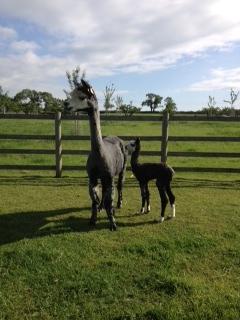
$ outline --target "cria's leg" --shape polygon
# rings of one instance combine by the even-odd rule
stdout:
[[[147,205],[147,209],[146,213],[149,213],[151,209],[150,206],[150,194],[148,186],[148,184],[146,184],[146,197]]]
[[[89,194],[91,198],[92,202],[92,214],[90,220],[90,225],[96,225],[97,217],[98,207],[100,202],[97,191],[98,186],[98,182],[97,179],[90,179],[89,182]]]
[[[166,191],[170,202],[170,204],[172,208],[172,213],[171,217],[174,218],[175,218],[175,197],[171,190],[171,188],[170,184],[166,187]]]
[[[115,231],[117,228],[116,222],[114,216],[113,199],[114,201],[114,183],[112,179],[109,183],[106,183],[106,193],[104,199],[104,206],[106,210],[107,214],[110,224],[110,229],[111,231]]]
[[[117,204],[117,208],[121,208],[122,206],[122,191],[124,179],[124,171],[122,171],[119,175],[117,184],[118,196]]]
[[[165,211],[168,201],[166,193],[165,188],[158,180],[156,183],[160,196],[161,200],[161,214],[159,222],[163,222],[164,220],[164,215]]]
[[[140,183],[141,197],[142,201],[141,210],[140,208],[140,212],[142,215],[145,211],[146,194],[146,184],[144,183]]]

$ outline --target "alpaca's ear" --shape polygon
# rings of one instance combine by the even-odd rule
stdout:
[[[81,79],[82,86],[89,89],[91,88],[90,84],[85,80],[83,79]]]
[[[136,139],[136,143],[140,143],[140,138],[138,136]]]
[[[95,97],[93,98],[97,99],[96,96],[96,95],[93,89],[89,83],[86,80],[82,79],[81,78],[82,90],[88,97],[88,98]]]

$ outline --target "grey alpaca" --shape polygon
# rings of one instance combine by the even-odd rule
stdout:
[[[119,209],[122,205],[122,190],[127,160],[127,153],[123,141],[117,137],[108,137],[102,138],[100,122],[100,115],[97,98],[92,88],[87,81],[81,79],[81,83],[75,84],[75,89],[70,93],[69,109],[73,111],[82,111],[86,112],[89,118],[91,141],[91,150],[87,162],[87,171],[89,179],[89,192],[92,202],[92,212],[90,220],[90,225],[95,225],[97,220],[97,214],[100,209],[105,208],[110,224],[110,230],[116,230],[117,226],[114,216],[113,199],[114,201],[114,177],[118,176],[117,188],[118,194],[117,206]],[[98,194],[98,184],[100,180],[102,187],[102,198],[101,203]]]
[[[126,148],[131,155],[131,165],[132,171],[139,183],[141,191],[142,203],[140,213],[146,213],[150,212],[150,195],[148,185],[149,180],[156,180],[156,185],[158,189],[161,200],[161,213],[160,217],[159,222],[163,222],[164,218],[165,210],[169,199],[172,209],[172,216],[170,217],[175,217],[175,197],[171,190],[171,183],[172,177],[174,173],[173,169],[169,166],[165,164],[159,163],[139,163],[139,157],[141,146],[140,141],[140,137],[135,140],[129,142]],[[147,201],[147,209],[145,212],[145,204]]]

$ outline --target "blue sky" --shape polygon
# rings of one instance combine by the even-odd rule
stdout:
[[[126,103],[132,100],[135,105],[140,105],[148,92],[157,93],[164,97],[169,96],[173,97],[179,110],[197,110],[207,105],[209,95],[214,96],[218,106],[224,106],[223,100],[229,97],[230,88],[239,91],[240,84],[240,2],[236,0],[141,0],[69,0],[47,1],[9,0],[0,2],[0,85],[12,95],[24,88],[48,91],[59,97],[64,98],[63,89],[67,89],[65,72],[79,66],[86,71],[87,78],[94,87],[101,106],[103,99],[103,91],[106,85],[113,83],[116,88],[116,94],[121,95]],[[238,101],[236,107],[240,107]]]

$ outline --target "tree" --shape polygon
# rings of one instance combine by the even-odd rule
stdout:
[[[119,111],[121,107],[124,103],[123,102],[123,98],[120,96],[118,94],[114,100],[114,102],[116,107],[116,111]]]
[[[231,111],[231,113],[234,117],[235,113],[234,104],[238,98],[239,92],[240,91],[236,92],[231,88],[230,93],[230,100],[225,100],[223,101],[227,103],[230,105]]]
[[[103,92],[104,94],[104,105],[103,105],[105,110],[108,111],[113,108],[114,108],[113,100],[113,96],[115,92],[116,89],[115,88],[113,84],[110,85],[112,86],[107,86],[105,87],[105,91]]]
[[[47,92],[39,92],[39,94],[41,101],[40,105],[41,111],[41,112],[48,113],[56,113],[57,111],[61,111],[63,108],[63,101],[59,99],[53,97],[51,93]]]
[[[209,96],[208,107],[210,117],[211,116],[215,113],[214,110],[215,110],[216,102],[214,97],[213,96]]]
[[[177,111],[176,103],[174,101],[171,97],[166,97],[164,100],[164,108],[167,112],[168,111],[169,114],[172,115]]]
[[[5,113],[7,112],[11,104],[11,100],[13,100],[8,96],[8,92],[3,90],[2,86],[0,86],[0,112]]]
[[[76,67],[76,68],[71,71],[73,72],[66,71],[66,75],[67,79],[70,89],[70,91],[66,90],[63,90],[66,95],[66,99],[61,103],[63,110],[64,113],[70,113],[70,111],[68,109],[68,103],[70,99],[70,93],[77,87],[80,82],[81,84],[81,79],[85,79],[86,75],[86,73],[84,69],[81,73],[81,70],[79,66]]]
[[[84,69],[82,72],[82,74],[81,75],[81,70],[79,66],[77,66],[72,72],[66,71],[66,74],[70,89],[70,92],[67,92],[69,91],[64,90],[68,100],[70,97],[70,93],[72,91],[76,88],[81,81],[80,81],[82,77],[84,79],[86,77],[86,73]]]
[[[23,89],[23,90],[16,94],[14,98],[14,100],[19,106],[22,111],[26,114],[35,113],[37,113],[42,110],[40,108],[41,102],[41,98],[38,92],[34,90],[27,89]]]
[[[157,108],[158,108],[162,105],[161,104],[163,97],[162,97],[159,95],[151,93],[147,93],[146,95],[147,99],[146,100],[142,102],[142,106],[146,106],[150,107],[151,112],[155,112]]]
[[[131,100],[129,104],[122,104],[119,109],[119,111],[123,113],[127,118],[127,116],[131,116],[135,113],[140,112],[141,108],[139,108],[135,106],[134,107],[132,102]]]

